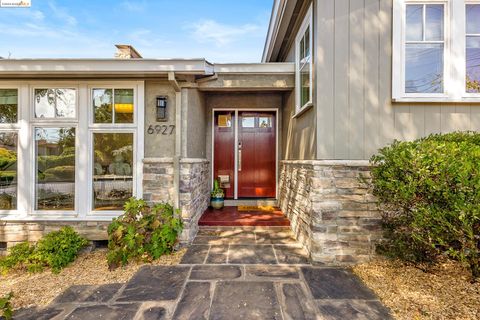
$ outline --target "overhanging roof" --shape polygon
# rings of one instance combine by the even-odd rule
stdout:
[[[266,39],[262,58],[262,62],[270,62],[277,61],[278,55],[283,41],[288,31],[289,24],[294,16],[297,3],[301,3],[302,0],[274,0]]]
[[[0,77],[11,77],[60,76],[67,76],[72,75],[76,76],[111,75],[164,75],[171,71],[179,74],[196,75],[213,75],[213,65],[204,59],[0,59]]]

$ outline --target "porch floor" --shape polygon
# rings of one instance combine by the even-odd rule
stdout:
[[[264,210],[257,208],[254,206],[241,209],[241,206],[230,206],[220,209],[208,208],[199,220],[199,226],[290,226],[290,221],[279,208],[275,207],[268,210]]]

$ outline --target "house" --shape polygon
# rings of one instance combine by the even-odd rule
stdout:
[[[248,64],[212,64],[204,59],[145,59],[131,46],[119,44],[116,59],[0,59],[0,148],[11,150],[13,142],[17,151],[8,168],[10,179],[1,182],[0,241],[5,246],[19,241],[35,240],[44,233],[65,224],[73,225],[92,240],[101,239],[108,221],[120,214],[124,201],[133,195],[155,202],[166,201],[180,208],[185,226],[182,241],[191,241],[198,230],[198,221],[207,207],[213,179],[220,178],[230,204],[250,203],[244,199],[275,201],[290,220],[292,229],[314,261],[332,263],[366,261],[373,255],[373,243],[380,235],[379,218],[375,201],[361,180],[369,177],[369,158],[378,149],[396,139],[413,139],[437,132],[480,129],[479,56],[480,22],[480,4],[474,1],[334,0],[274,0],[262,63]],[[13,174],[11,163],[17,163]]]

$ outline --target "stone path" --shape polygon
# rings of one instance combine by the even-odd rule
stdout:
[[[377,298],[353,273],[346,269],[309,265],[306,253],[295,241],[289,231],[284,229],[202,229],[182,260],[181,264],[176,266],[144,266],[126,284],[112,284],[97,286],[74,286],[69,288],[45,309],[28,309],[16,314],[16,319],[188,319],[390,319],[389,311],[379,302]]]

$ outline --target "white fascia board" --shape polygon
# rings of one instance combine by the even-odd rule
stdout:
[[[209,75],[213,74],[213,66],[204,59],[0,59],[0,76],[18,75],[42,75],[55,74],[55,75],[70,74],[153,74],[173,72],[181,74],[192,74]]]
[[[214,64],[214,72],[220,74],[228,73],[233,74],[291,74],[295,73],[295,64],[287,62],[285,63],[249,63],[227,64]]]

